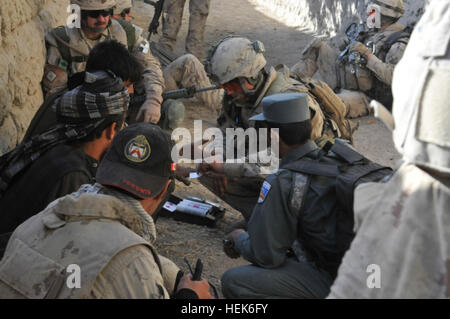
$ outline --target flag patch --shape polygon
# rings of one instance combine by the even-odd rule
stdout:
[[[263,203],[265,199],[271,188],[271,185],[266,181],[265,180],[262,186],[258,200],[258,203]]]

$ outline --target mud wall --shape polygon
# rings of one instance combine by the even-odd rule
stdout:
[[[42,91],[40,86],[46,54],[44,39],[45,31],[51,28],[65,23],[68,15],[66,10],[70,0],[1,0],[0,11],[0,155],[16,145],[21,140],[26,129],[34,114],[43,101]]]
[[[350,22],[359,22],[360,18],[365,12],[366,5],[369,0],[250,0],[267,14],[280,21],[290,26],[302,28],[321,35],[328,36],[334,36],[346,27]],[[404,0],[406,11],[404,17],[399,21],[406,25],[416,22],[423,12],[423,8],[428,0]]]

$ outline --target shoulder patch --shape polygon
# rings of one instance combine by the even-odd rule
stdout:
[[[262,186],[258,200],[258,203],[263,203],[265,199],[271,188],[271,184],[270,184],[266,181],[265,180]]]
[[[151,153],[151,148],[149,143],[145,136],[139,135],[131,140],[127,143],[124,151],[126,158],[131,161],[137,163],[141,163],[147,160]]]

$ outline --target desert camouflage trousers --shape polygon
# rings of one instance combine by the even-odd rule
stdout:
[[[209,14],[210,0],[189,0],[189,26],[185,49],[187,53],[190,53],[201,59],[203,58],[203,43],[205,26],[208,15]],[[162,31],[163,35],[160,42],[168,48],[173,51],[176,42],[177,36],[181,26],[183,13],[186,0],[166,0],[164,6],[163,22]]]
[[[191,54],[187,54],[178,58],[167,66],[163,71],[163,74],[165,82],[165,91],[174,90],[182,88],[186,88],[193,85],[197,88],[212,87],[212,83],[207,75],[203,65],[196,57]],[[217,111],[222,107],[222,90],[213,90],[208,92],[197,93],[195,96],[202,104],[212,110]]]
[[[362,92],[370,89],[372,85],[372,77],[369,70],[359,68],[357,76],[351,72],[348,65],[337,66],[336,62],[338,57],[338,52],[324,42],[315,40],[305,49],[300,61],[291,68],[290,72],[298,76],[303,79],[311,79],[318,70],[320,79],[324,81],[334,90],[339,87],[343,89],[337,94],[346,105],[348,110],[347,117],[352,118],[363,116],[367,114],[369,109],[370,98]]]

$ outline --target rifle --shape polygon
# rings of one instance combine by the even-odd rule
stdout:
[[[162,96],[164,100],[169,99],[192,98],[195,94],[199,93],[214,90],[220,89],[220,87],[216,85],[217,86],[212,86],[204,88],[197,89],[194,85],[189,87],[176,90],[167,91],[162,94]]]
[[[355,42],[360,42],[364,39],[367,34],[367,31],[364,24],[360,24],[352,23],[345,32],[350,41],[346,47],[339,55],[337,60],[339,64],[346,62],[350,65],[352,75],[356,73],[359,67],[363,66],[367,62],[359,53],[355,52],[349,54],[349,50],[351,45]]]
[[[203,88],[198,89],[194,86],[189,86],[191,87],[174,90],[167,91],[162,94],[163,100],[172,99],[188,98],[192,98],[195,94],[207,91],[219,89],[221,88],[218,86],[214,86]],[[133,95],[131,104],[136,105],[141,105],[146,100],[146,96],[144,95]]]
[[[149,42],[152,34],[157,34],[157,30],[159,26],[159,20],[161,16],[163,10],[164,4],[164,0],[153,1],[149,0],[144,0],[145,3],[153,6],[154,8],[154,14],[151,22],[148,29],[148,37],[147,39]]]

